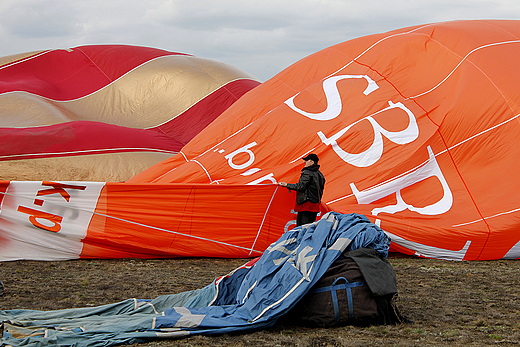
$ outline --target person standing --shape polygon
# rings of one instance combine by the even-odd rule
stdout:
[[[325,182],[325,176],[319,171],[320,165],[318,165],[319,158],[316,154],[312,153],[302,158],[305,162],[305,167],[301,170],[301,174],[298,183],[292,184],[284,182],[280,182],[277,184],[290,190],[288,191],[294,190],[297,192],[296,197],[296,204],[294,209],[297,214],[297,226],[314,222],[320,209],[320,204],[323,193]]]

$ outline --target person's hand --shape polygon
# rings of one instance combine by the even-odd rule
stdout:
[[[287,183],[285,182],[279,182],[278,185],[283,187],[287,187]]]

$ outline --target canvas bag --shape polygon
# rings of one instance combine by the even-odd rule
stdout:
[[[349,324],[358,325],[393,324],[405,320],[399,313],[392,298],[398,293],[393,269],[386,259],[382,260],[374,249],[360,249],[355,251],[345,252],[341,258],[335,261],[322,277],[285,317],[283,322],[293,324],[320,327],[340,326]],[[361,270],[365,269],[365,276]]]

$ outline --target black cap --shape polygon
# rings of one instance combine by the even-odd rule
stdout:
[[[313,160],[315,164],[317,164],[319,160],[318,156],[315,154],[313,153],[311,153],[302,158],[304,160]]]

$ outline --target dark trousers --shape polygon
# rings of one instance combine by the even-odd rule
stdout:
[[[300,226],[306,224],[315,222],[318,212],[302,211],[301,211],[297,213],[296,226]]]

